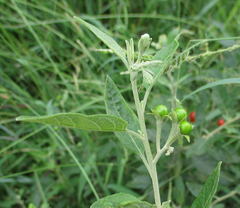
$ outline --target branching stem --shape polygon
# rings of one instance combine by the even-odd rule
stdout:
[[[134,80],[131,80],[133,94],[137,112],[139,120],[141,131],[142,132],[144,137],[143,144],[145,149],[149,167],[148,171],[149,171],[152,181],[153,186],[154,194],[155,201],[157,208],[161,208],[161,201],[159,189],[158,177],[157,176],[156,165],[157,164],[153,163],[153,157],[150,146],[146,129],[144,114],[144,109],[146,108],[142,106],[140,102],[139,96],[138,94],[137,83],[136,79],[132,79]]]
[[[145,139],[144,137],[137,133],[131,130],[127,129],[126,128],[125,132],[132,135],[136,137],[142,141],[146,140]]]
[[[134,136],[139,139],[143,142],[144,142],[145,138],[139,134],[131,130],[127,129],[126,128],[125,132],[133,136]],[[143,154],[141,154],[139,155],[147,169],[149,172],[150,168],[148,162]]]
[[[158,150],[156,155],[153,161],[154,165],[155,163],[155,166],[161,156],[168,148],[165,144],[164,147],[162,149]]]

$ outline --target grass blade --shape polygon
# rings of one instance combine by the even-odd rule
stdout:
[[[191,93],[182,100],[181,102],[188,98],[189,97],[197,93],[198,92],[199,92],[206,89],[220,85],[227,84],[240,84],[240,78],[228,78],[230,79],[225,79],[214,82],[208,84],[203,86]]]

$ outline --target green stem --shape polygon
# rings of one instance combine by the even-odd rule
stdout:
[[[151,90],[159,78],[163,75],[164,71],[165,67],[166,69],[166,63],[165,65],[161,67],[161,72],[159,72],[155,78],[153,80],[151,84],[147,89],[145,93],[144,97],[142,101],[143,110],[145,110],[146,105],[149,95],[151,91]]]
[[[234,190],[228,194],[221,197],[217,197],[217,199],[211,204],[211,208],[216,204],[222,201],[235,195],[239,193],[235,190]]]
[[[134,95],[134,99],[138,116],[141,130],[144,136],[144,140],[143,142],[147,158],[149,166],[149,171],[152,181],[154,194],[155,202],[157,208],[161,208],[161,201],[159,189],[158,176],[157,178],[156,164],[153,163],[153,158],[150,146],[146,129],[144,114],[144,109],[140,102],[138,94],[137,83],[136,79],[134,79],[131,81],[133,94]]]
[[[148,87],[148,88],[145,93],[142,103],[143,107],[143,110],[145,110],[146,105],[148,97],[150,93],[151,89],[151,87]]]
[[[160,151],[161,148],[160,147],[161,133],[162,128],[163,120],[161,117],[160,119],[156,119],[156,126],[157,130],[156,135],[156,144],[157,152]]]
[[[144,137],[137,133],[131,130],[127,129],[126,128],[125,132],[132,135],[136,137],[142,141],[146,140],[145,139]]]
[[[239,119],[240,119],[240,116],[237,116],[233,118],[234,119],[229,120],[221,126],[220,126],[207,135],[205,138],[208,139],[213,136],[213,135],[217,133],[227,126],[228,125],[234,122]]]
[[[161,156],[168,148],[165,144],[164,147],[162,149],[158,150],[156,155],[153,161],[153,162],[155,165]]]
[[[186,57],[186,61],[189,61],[194,60],[199,58],[208,56],[216,54],[225,52],[226,51],[231,51],[236,49],[240,47],[240,45],[234,45],[232,46],[224,49],[220,49],[216,51],[210,51],[196,55],[197,56],[190,56]]]
[[[172,128],[168,138],[163,148],[157,151],[157,153],[153,161],[154,164],[156,164],[159,159],[164,152],[168,149],[169,149],[172,143],[176,141],[179,136],[181,136],[180,132],[176,132],[175,134],[175,128]]]
[[[135,132],[128,129],[127,128],[125,132],[136,137],[142,141],[143,143],[145,139],[144,137],[143,137],[139,134],[138,134]],[[148,162],[145,157],[141,152],[142,151],[138,151],[141,153],[139,155],[142,160],[148,171],[150,171],[150,168]],[[138,147],[137,145],[136,147]]]
[[[142,132],[144,136],[144,141],[143,141],[145,148],[147,157],[149,164],[152,160],[152,155],[150,147],[148,140],[148,137],[146,129],[145,122],[144,114],[139,98],[138,93],[137,84],[136,80],[132,80],[134,81],[131,81],[132,87],[135,103],[138,116],[140,125],[141,131]]]

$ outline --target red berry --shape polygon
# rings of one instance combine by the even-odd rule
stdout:
[[[195,118],[190,118],[190,122],[194,123],[195,122]]]
[[[218,121],[218,125],[221,126],[225,123],[224,119],[219,119]]]
[[[189,116],[191,120],[192,118],[195,122],[195,118],[196,112],[194,111],[192,112],[191,112]]]

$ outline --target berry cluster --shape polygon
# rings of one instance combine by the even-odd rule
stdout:
[[[186,135],[190,133],[193,127],[190,123],[186,121],[187,114],[186,110],[182,109],[184,108],[179,107],[174,110],[176,112],[178,120],[180,123],[180,130],[181,134],[182,134]],[[162,117],[166,115],[168,115],[168,110],[166,106],[162,105],[158,105],[155,109],[155,112],[156,110],[161,117]]]

